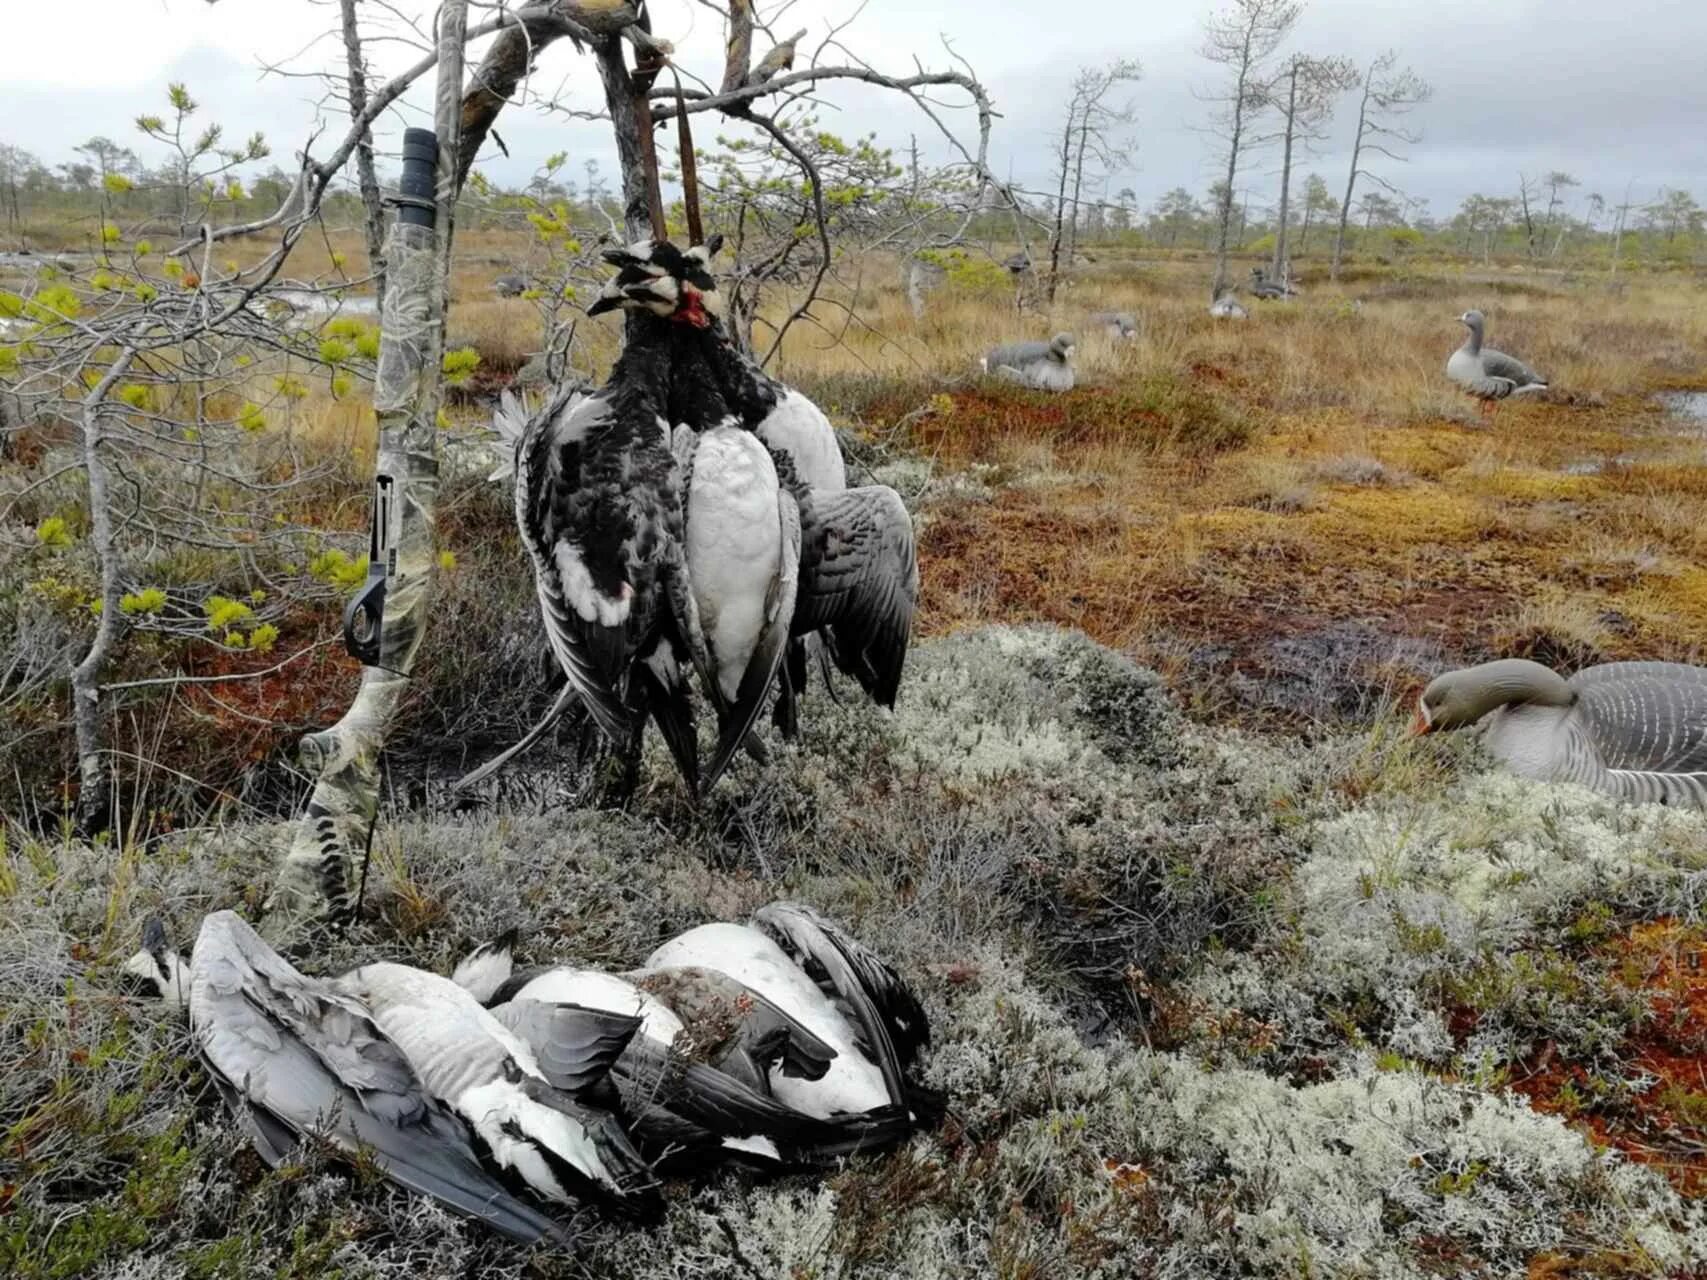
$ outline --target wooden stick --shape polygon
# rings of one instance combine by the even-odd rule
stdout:
[[[682,181],[689,247],[704,243],[697,175],[697,165],[686,106],[679,75],[672,65],[675,82],[678,111],[677,121]]]

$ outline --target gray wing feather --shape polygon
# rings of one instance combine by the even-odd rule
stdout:
[[[897,493],[885,486],[867,486],[833,494],[819,494],[803,512],[801,571],[792,632],[799,636],[822,630],[835,662],[882,705],[893,705],[899,687],[918,591],[918,573],[911,518]]]
[[[552,1086],[577,1098],[603,1082],[642,1024],[637,1016],[522,998],[492,1010],[493,1016],[532,1048],[541,1071]]]
[[[1584,712],[1583,723],[1603,762],[1612,769],[1682,774],[1707,772],[1707,670],[1680,664],[1635,662],[1608,664],[1583,670],[1570,680],[1571,687],[1578,692]]]
[[[992,349],[986,357],[987,368],[993,373],[1004,367],[1015,368],[1047,358],[1050,346],[1043,342],[1032,341],[1005,345]]]
[[[1481,354],[1483,371],[1491,378],[1509,380],[1513,389],[1531,385],[1544,385],[1544,379],[1523,362],[1500,351],[1484,348]]]
[[[351,1153],[367,1152],[394,1182],[485,1222],[509,1238],[526,1243],[568,1239],[562,1227],[513,1197],[484,1171],[461,1124],[425,1095],[396,1050],[338,996],[293,969],[231,912],[218,912],[205,919],[192,962],[191,1023],[203,1057],[221,1092],[265,1159],[275,1164],[302,1138],[315,1133]],[[329,1014],[329,1030],[316,1032],[317,1014]]]

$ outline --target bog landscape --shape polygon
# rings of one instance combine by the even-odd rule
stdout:
[[[335,108],[303,159],[307,122],[251,139],[217,129],[230,104],[172,82],[69,155],[36,155],[21,128],[0,127],[0,1168],[0,1274],[22,1277],[1327,1277],[1691,1277],[1707,1272],[1707,813],[1542,777],[1422,706],[1432,679],[1502,658],[1573,676],[1606,663],[1702,663],[1707,629],[1707,215],[1686,190],[1597,193],[1570,172],[1487,175],[1486,191],[1433,213],[1403,195],[1406,160],[1429,147],[1430,66],[1302,55],[1285,0],[1235,0],[1202,19],[1203,130],[1216,184],[1141,200],[1123,185],[1144,137],[1144,56],[1086,66],[1050,111],[1048,190],[1007,176],[1004,103],[951,48],[866,64],[829,37],[825,16],[699,5],[702,51],[673,8],[558,0],[507,11],[450,0],[386,53],[397,20],[344,0],[320,72]],[[427,1106],[505,1192],[564,1230],[523,1239],[401,1175],[384,1138],[336,1136],[384,1087],[350,1082],[308,1122],[263,1100],[279,1045],[350,1016],[410,1056],[372,988],[339,984],[394,963],[441,975],[511,929],[518,976],[552,964],[644,977],[673,938],[712,922],[761,922],[774,902],[807,904],[888,976],[825,1006],[886,1016],[849,1034],[848,1059],[894,1039],[908,1092],[883,1095],[886,1137],[729,1160],[707,1102],[681,1103],[697,1140],[658,1159],[626,1076],[612,1108],[647,1164],[647,1214],[622,1192],[551,1197],[414,1058]],[[821,408],[860,506],[847,516],[766,437],[763,553],[695,504],[758,435],[735,380]],[[222,1069],[200,927],[240,915],[314,994],[279,996],[251,1071]],[[499,155],[491,136],[564,74],[598,107],[613,157]],[[1471,311],[1534,378],[1448,376]],[[637,397],[644,406],[601,507],[574,483]],[[872,136],[819,102],[858,81],[915,132]],[[151,918],[164,926],[190,1013],[134,962]],[[688,1016],[671,1068],[738,1073]],[[859,570],[870,612],[837,615],[825,581],[838,554]],[[1679,717],[1681,777],[1707,772],[1707,716]],[[742,557],[761,558],[754,635],[735,643]],[[783,1067],[756,1050],[756,1093],[794,1108]],[[410,193],[402,125],[439,135]],[[839,964],[793,934],[810,979],[830,993]],[[891,979],[923,1008],[928,1046],[894,1012]],[[567,702],[530,747],[469,779]],[[1351,158],[1331,172],[1316,150],[1331,134]]]

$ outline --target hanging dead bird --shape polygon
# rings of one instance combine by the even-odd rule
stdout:
[[[803,28],[786,40],[775,45],[749,72],[744,82],[745,86],[752,87],[764,84],[783,71],[792,69],[798,42],[807,35],[807,29]]]

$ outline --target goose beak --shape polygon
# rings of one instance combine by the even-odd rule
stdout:
[[[1410,734],[1414,737],[1422,736],[1433,732],[1433,726],[1426,707],[1419,699],[1410,728]]]

